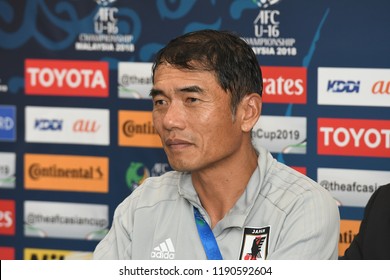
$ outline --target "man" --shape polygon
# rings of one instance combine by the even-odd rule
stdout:
[[[373,193],[366,205],[363,219],[361,223],[359,231],[341,259],[348,260],[376,260],[380,259],[385,260],[390,260],[390,241],[389,237],[390,223],[390,182],[389,184],[381,186]]]
[[[251,141],[251,131],[260,117],[262,101],[262,75],[255,55],[250,47],[236,35],[226,32],[205,30],[187,34],[173,40],[157,54],[153,67],[153,86],[151,93],[153,100],[153,121],[173,171],[158,177],[150,177],[120,204],[115,213],[112,227],[107,235],[98,245],[94,253],[94,259],[336,259],[338,254],[339,212],[335,202],[327,191],[309,178],[278,162],[264,149],[255,150]],[[262,240],[256,249],[253,254],[252,246],[255,240]]]

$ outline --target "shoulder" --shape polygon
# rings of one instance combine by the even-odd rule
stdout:
[[[183,173],[175,171],[171,171],[157,177],[149,177],[138,187],[120,204],[118,208],[127,209],[131,206],[134,210],[137,208],[145,207],[149,207],[157,204],[164,201],[169,201],[177,199],[178,195],[178,188],[180,180],[183,175]]]
[[[375,192],[376,195],[384,196],[389,197],[390,195],[390,182],[389,184],[383,185],[378,188]]]
[[[307,195],[311,195],[325,198],[326,200],[330,200],[334,203],[336,203],[329,192],[319,184],[304,174],[275,159],[269,151],[263,148],[258,151],[260,155],[258,164],[260,172],[261,184],[261,194],[265,194],[269,197],[275,196],[275,200],[279,199],[280,196],[287,197],[291,199],[295,199]]]
[[[389,254],[390,244],[388,241],[388,233],[390,229],[390,226],[388,222],[390,217],[390,209],[389,205],[390,195],[390,182],[389,184],[381,186],[372,194],[364,210],[364,215],[358,232],[344,254],[345,255],[339,259],[355,259],[353,260],[362,259],[389,259]]]
[[[374,212],[379,215],[382,214],[386,213],[390,213],[390,207],[388,207],[390,198],[390,182],[389,184],[380,186],[372,195],[367,203],[366,208],[366,212],[371,213],[369,212]],[[382,213],[377,213],[377,212],[381,212]]]
[[[267,176],[266,184],[268,184],[268,190],[267,197],[272,200],[275,205],[286,211],[291,207],[300,205],[305,208],[315,211],[326,211],[331,208],[338,211],[338,208],[335,200],[328,191],[316,182],[307,176],[282,163],[275,161],[269,170],[269,174]]]

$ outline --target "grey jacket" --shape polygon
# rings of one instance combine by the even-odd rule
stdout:
[[[259,148],[258,167],[253,174],[245,191],[231,210],[212,230],[224,259],[337,259],[340,217],[336,203],[327,190],[309,178],[287,166],[276,161],[267,150]],[[207,259],[194,221],[193,206],[197,207],[208,223],[210,219],[202,206],[192,184],[191,174],[173,171],[158,177],[150,177],[117,207],[110,231],[95,249],[93,259],[188,259]]]

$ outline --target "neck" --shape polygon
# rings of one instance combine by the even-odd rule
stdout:
[[[211,228],[213,228],[228,212],[235,204],[244,191],[254,171],[257,167],[257,155],[253,149],[248,153],[240,155],[240,159],[233,159],[226,161],[220,166],[203,170],[192,172],[192,180],[202,205],[208,214],[211,220]]]

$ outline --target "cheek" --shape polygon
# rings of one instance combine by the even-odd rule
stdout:
[[[199,125],[202,125],[203,138],[211,142],[216,146],[220,144],[229,142],[233,140],[232,137],[236,132],[237,126],[233,122],[231,114],[218,114],[214,116],[202,121]]]
[[[152,115],[152,119],[153,125],[156,131],[160,136],[161,134],[162,120],[161,114],[160,114],[153,112]]]

